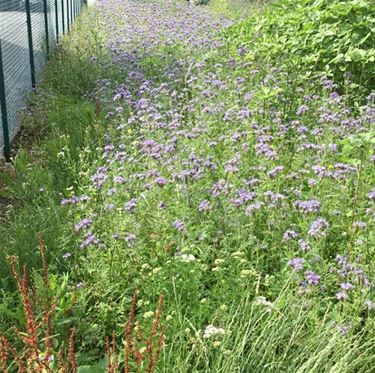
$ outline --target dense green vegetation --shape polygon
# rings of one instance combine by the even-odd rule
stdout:
[[[375,365],[374,300],[375,194],[375,112],[373,87],[374,55],[374,5],[368,0],[280,0],[261,6],[252,2],[244,12],[235,5],[214,0],[207,6],[165,1],[140,2],[109,0],[86,12],[73,31],[55,51],[24,121],[25,133],[35,136],[16,154],[13,172],[0,174],[6,186],[0,193],[12,202],[1,222],[0,367],[5,371],[50,372],[242,372],[371,372]],[[16,274],[17,263],[27,267],[29,289]],[[246,20],[230,21],[230,16],[247,14]]]
[[[250,61],[281,61],[293,71],[298,71],[308,78],[317,71],[323,72],[340,85],[345,85],[345,80],[350,79],[351,83],[348,88],[352,91],[357,87],[369,89],[375,85],[374,77],[375,65],[375,38],[374,34],[375,20],[375,3],[367,0],[359,1],[344,1],[308,0],[302,1],[282,0],[272,4],[263,13],[250,17],[229,30],[227,36],[231,41],[230,45],[232,49],[240,47],[244,48]]]

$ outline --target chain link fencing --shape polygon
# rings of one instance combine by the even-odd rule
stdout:
[[[0,105],[1,109],[0,124],[0,155],[4,155],[6,159],[10,159],[10,145],[19,130],[19,120],[20,112],[25,106],[28,95],[40,79],[44,65],[48,58],[51,47],[58,42],[63,35],[69,32],[71,25],[83,9],[85,0],[0,0]]]

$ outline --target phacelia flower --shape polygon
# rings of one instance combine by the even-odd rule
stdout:
[[[319,218],[312,223],[308,232],[311,237],[318,239],[326,236],[327,232],[326,231],[329,226],[329,224],[325,219],[321,218]]]
[[[315,199],[310,199],[312,200],[304,200],[306,201],[297,200],[294,204],[295,207],[301,212],[305,214],[311,213],[315,213],[320,212],[321,205],[319,201]]]
[[[292,267],[295,271],[301,271],[304,267],[304,259],[302,258],[294,258],[290,260],[289,260],[287,264]]]
[[[306,273],[305,271],[305,278],[307,282],[307,284],[314,285],[318,285],[320,280],[320,275],[317,274],[311,271],[307,271]]]
[[[91,226],[92,222],[92,220],[90,219],[84,218],[86,219],[83,219],[78,223],[75,225],[75,232],[77,233],[83,229],[85,229]]]
[[[130,212],[134,212],[135,209],[137,205],[137,203],[136,199],[133,199],[129,200],[129,201],[125,203],[124,208],[126,211]]]
[[[209,210],[210,208],[210,204],[208,200],[204,200],[200,202],[198,209],[201,212],[205,212]]]
[[[173,223],[173,227],[177,229],[177,230],[181,232],[185,230],[185,225],[182,221],[177,219]]]

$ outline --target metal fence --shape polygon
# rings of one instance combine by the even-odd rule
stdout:
[[[49,56],[50,50],[54,43],[58,43],[60,38],[69,31],[76,17],[82,12],[84,0],[0,0],[0,98],[1,114],[0,137],[0,156],[2,152],[6,159],[10,159],[10,145],[19,129],[19,118],[20,110],[25,106],[28,94],[36,85],[41,76],[42,69]]]

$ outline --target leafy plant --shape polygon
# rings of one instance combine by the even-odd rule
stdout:
[[[372,72],[375,68],[375,47],[374,19],[375,7],[372,1],[362,0],[337,0],[333,1],[319,0],[306,0],[300,1],[282,0],[270,4],[267,10],[257,18],[254,17],[240,23],[227,31],[226,36],[233,41],[232,46],[245,47],[249,59],[276,61],[281,58],[284,62],[289,61],[292,68],[301,70],[310,75],[315,71],[322,71],[335,80],[344,84],[345,80],[351,81],[354,86],[358,85],[370,90],[374,83]]]

